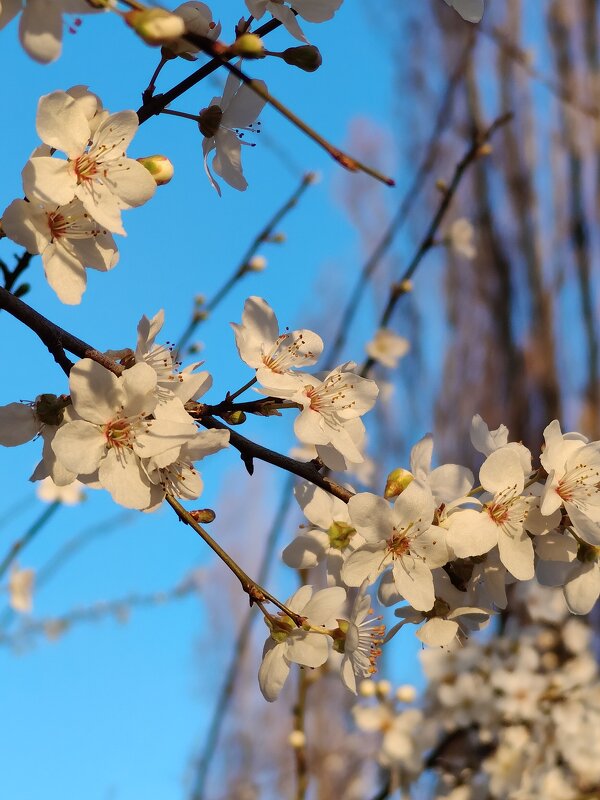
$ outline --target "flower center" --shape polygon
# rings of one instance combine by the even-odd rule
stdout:
[[[119,449],[124,447],[131,448],[133,436],[132,431],[132,426],[130,420],[125,418],[118,418],[108,422],[105,426],[103,432],[109,448],[115,448]]]
[[[262,356],[263,364],[275,373],[281,374],[296,366],[296,362],[301,359],[314,359],[314,354],[311,352],[302,352],[301,347],[307,343],[300,333],[293,339],[290,333],[285,333],[279,335],[270,351]]]
[[[211,138],[215,136],[219,129],[224,111],[216,104],[200,110],[198,117],[199,117],[198,124],[200,131],[204,137]]]
[[[74,162],[74,169],[77,179],[77,183],[80,184],[93,179],[98,173],[96,160],[86,153],[76,158]]]
[[[347,548],[352,537],[355,533],[355,529],[346,523],[334,521],[326,532],[329,538],[331,548],[342,551]]]

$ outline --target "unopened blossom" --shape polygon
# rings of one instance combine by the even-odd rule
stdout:
[[[40,482],[36,493],[38,498],[44,502],[49,503],[60,503],[64,505],[71,506],[81,503],[85,498],[84,487],[79,481],[75,480],[69,484],[64,486],[59,486],[53,481],[51,477],[47,477]]]
[[[346,591],[340,587],[332,587],[318,591],[313,595],[312,586],[303,586],[284,604],[288,609],[306,619],[306,623],[299,628],[293,620],[282,612],[266,620],[270,630],[270,635],[264,645],[263,658],[258,675],[261,692],[267,701],[272,702],[277,698],[288,676],[291,662],[313,668],[319,667],[327,661],[331,639],[325,632],[318,632],[310,629],[315,627],[329,629],[337,627],[337,620],[346,601]]]
[[[473,23],[477,23],[481,21],[484,11],[484,0],[445,0],[446,3],[453,8],[467,21]]]
[[[349,586],[359,586],[366,580],[370,585],[391,565],[396,590],[417,610],[429,611],[434,606],[435,598],[432,569],[442,566],[448,561],[448,553],[443,530],[432,524],[435,502],[428,488],[414,480],[391,506],[384,498],[370,493],[359,493],[350,498],[348,506],[352,524],[365,540],[365,544],[349,555],[342,569],[342,580]]]
[[[135,111],[124,111],[109,115],[93,134],[89,119],[76,99],[62,91],[55,91],[39,100],[36,122],[37,133],[45,144],[66,154],[66,159],[44,156],[33,156],[23,169],[23,183],[26,196],[30,200],[36,199],[48,204],[67,205],[76,197],[81,201],[85,209],[99,224],[116,233],[125,234],[121,221],[121,210],[140,206],[152,197],[156,189],[155,181],[143,165],[124,154],[140,124]]]
[[[376,332],[374,337],[366,346],[366,351],[368,355],[383,366],[392,369],[396,368],[400,359],[408,353],[410,349],[410,342],[405,338],[388,329],[382,328]]]
[[[249,366],[256,369],[256,379],[268,392],[279,396],[278,392],[284,388],[294,388],[297,384],[297,375],[294,371],[302,367],[314,365],[322,353],[323,342],[320,336],[310,330],[302,329],[281,333],[277,319],[271,307],[263,298],[252,296],[245,301],[241,324],[231,323],[234,332],[237,349],[241,359]]]
[[[172,461],[176,458],[182,446],[192,440],[196,433],[195,424],[165,419],[149,419],[149,415],[156,410],[157,400],[154,393],[157,379],[155,371],[145,363],[136,364],[118,377],[90,359],[82,359],[72,368],[69,379],[71,400],[77,418],[63,425],[57,432],[52,442],[52,447],[58,460],[82,479],[97,472],[100,485],[109,491],[116,502],[128,508],[145,509],[151,504],[151,484],[141,464],[141,458],[157,458],[168,451]]]
[[[283,551],[282,556],[284,563],[295,569],[309,569],[326,560],[328,574],[336,583],[340,583],[340,570],[347,555],[363,541],[353,527],[349,516],[347,504],[325,491],[311,484],[302,484],[293,491],[297,500],[309,522],[310,526],[302,526],[297,536]]]
[[[339,366],[321,378],[311,375],[295,375],[295,385],[279,387],[278,396],[299,404],[303,408],[294,423],[294,431],[299,440],[305,444],[310,444],[334,447],[348,462],[361,463],[364,459],[357,443],[357,435],[362,440],[364,428],[356,428],[355,422],[374,406],[379,391],[375,381],[359,376],[353,371],[357,365],[352,362],[348,362]]]
[[[174,9],[172,13],[178,15],[185,23],[186,32],[215,40],[221,35],[221,24],[213,21],[212,11],[205,3],[192,0],[181,4]],[[180,56],[189,60],[194,60],[199,48],[184,37],[174,42],[169,42],[163,49],[163,54],[171,57]]]
[[[540,460],[548,475],[540,503],[540,510],[543,515],[550,515],[563,505],[581,537],[591,545],[600,545],[600,491],[598,487],[600,480],[600,442],[585,443],[580,434],[562,434],[560,424],[555,419],[544,431],[546,446]]]
[[[22,13],[19,23],[19,35],[21,43],[26,52],[35,60],[42,63],[48,63],[57,59],[61,53],[63,31],[66,25],[62,15],[75,15],[92,12],[100,7],[100,2],[94,10],[94,3],[83,0],[3,0],[0,4],[0,30],[6,26],[17,14]]]
[[[293,12],[297,12],[298,16],[314,23],[319,23],[331,19],[342,4],[343,0],[289,0],[289,7],[281,0],[246,0],[246,4],[253,17],[258,20],[267,12],[282,23],[289,33],[300,41],[307,42]]]
[[[473,260],[476,256],[477,252],[474,241],[475,231],[471,222],[465,218],[459,218],[452,223],[447,232],[445,241],[454,253],[463,257],[469,260]]]
[[[378,658],[381,654],[381,647],[385,630],[385,626],[381,624],[382,616],[373,616],[373,610],[370,596],[366,592],[366,583],[359,591],[348,619],[338,620],[341,637],[335,641],[334,647],[344,654],[340,669],[342,681],[351,692],[357,694],[357,679],[370,677],[377,672],[376,663]]]
[[[202,144],[205,170],[213,187],[221,195],[220,187],[212,174],[208,164],[208,158],[212,151],[216,151],[212,161],[212,167],[215,173],[226,181],[230,186],[244,192],[248,185],[243,173],[241,161],[242,144],[248,144],[242,140],[243,130],[249,130],[257,119],[265,104],[266,100],[241,81],[231,72],[228,77],[221,97],[214,97],[208,107],[201,110],[199,114],[199,129],[204,138]],[[266,91],[266,85],[263,81],[257,80],[252,82]]]
[[[525,529],[525,521],[530,501],[522,495],[524,488],[524,477],[519,454],[509,447],[503,447],[491,453],[482,466],[479,475],[480,482],[487,495],[481,511],[466,509],[454,514],[449,520],[448,543],[458,558],[465,558],[486,553],[497,544],[502,562],[513,576],[520,580],[529,580],[534,575],[534,556],[532,543]]]
[[[79,304],[87,283],[85,267],[105,272],[113,268],[119,260],[119,254],[112,235],[89,215],[80,200],[75,199],[63,207],[33,199],[30,203],[17,198],[8,206],[2,217],[2,227],[8,237],[24,247],[30,253],[41,255],[46,279],[63,304]]]
[[[35,573],[33,569],[21,569],[14,565],[10,573],[8,582],[9,602],[12,609],[22,613],[29,613],[32,609],[33,592],[35,580]]]

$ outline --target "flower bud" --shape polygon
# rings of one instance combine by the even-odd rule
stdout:
[[[150,156],[138,158],[137,161],[143,165],[150,173],[158,186],[165,185],[172,179],[174,172],[174,168],[172,162],[165,156],[159,154]]]
[[[288,741],[289,745],[294,749],[300,749],[304,747],[306,743],[306,737],[303,731],[298,730],[294,730],[289,734]]]
[[[291,47],[282,52],[281,56],[286,63],[290,65],[295,66],[307,72],[314,72],[322,65],[322,58],[319,49],[312,45],[303,45],[296,47]]]
[[[158,46],[175,40],[184,35],[186,29],[184,21],[177,15],[160,8],[152,8],[143,10],[131,10],[123,15],[125,20],[146,43],[152,46]]]
[[[264,47],[261,39],[256,34],[248,33],[244,33],[235,40],[235,41],[228,49],[229,54],[248,59],[259,59],[265,57]]]
[[[387,680],[381,680],[376,683],[376,691],[377,695],[381,698],[385,698],[389,696],[391,689],[391,683]]]
[[[267,265],[267,261],[265,257],[260,255],[255,255],[246,263],[245,268],[246,271],[260,272],[264,270]]]
[[[405,684],[398,687],[395,694],[396,698],[399,702],[406,703],[411,703],[415,701],[416,695],[416,691],[415,687],[409,684]]]
[[[374,681],[370,679],[365,679],[360,682],[358,687],[358,691],[361,696],[366,697],[373,697],[376,692],[376,685]]]
[[[190,515],[196,522],[205,524],[213,522],[216,517],[216,513],[212,509],[209,508],[205,509],[200,509],[191,511]]]
[[[399,496],[414,479],[414,477],[411,472],[402,468],[398,468],[390,472],[388,475],[384,492],[384,497],[387,499],[391,499]]]

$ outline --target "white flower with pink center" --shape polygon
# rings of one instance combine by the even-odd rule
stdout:
[[[483,503],[481,511],[470,509],[457,511],[448,518],[448,543],[458,558],[464,558],[485,554],[497,545],[502,563],[517,580],[530,580],[534,574],[534,559],[533,546],[525,528],[525,522],[532,498],[527,498],[522,495],[524,488],[524,477],[521,460],[518,453],[510,447],[503,447],[492,452],[482,466],[479,475],[481,485],[487,494],[482,497]]]
[[[2,217],[2,227],[8,237],[24,247],[30,253],[41,255],[46,279],[61,301],[67,304],[78,304],[86,287],[86,267],[107,272],[117,264],[119,257],[118,251],[112,235],[89,215],[80,200],[75,199],[66,205],[59,206],[34,200],[30,203],[17,198],[8,206]]]
[[[294,432],[302,443],[320,446],[331,446],[350,462],[360,463],[365,459],[359,448],[364,432],[362,425],[357,427],[355,422],[374,406],[379,391],[377,385],[374,381],[362,377],[351,371],[357,366],[352,362],[346,362],[321,378],[310,375],[296,376],[295,388],[280,387],[278,396],[297,403],[304,408],[294,422]]]
[[[164,419],[149,418],[156,408],[157,400],[154,392],[157,378],[153,369],[145,363],[136,364],[118,377],[90,359],[83,359],[72,368],[69,380],[71,399],[76,418],[62,426],[53,438],[52,447],[57,458],[65,467],[84,479],[96,473],[101,486],[108,490],[116,502],[128,508],[145,509],[151,505],[151,483],[140,459],[156,458],[169,451],[171,462],[177,458],[183,445],[193,440],[197,431],[191,419],[187,423]]]
[[[23,169],[23,186],[27,198],[58,206],[67,205],[76,197],[81,201],[85,209],[99,224],[116,233],[125,234],[121,221],[121,210],[139,206],[151,198],[156,190],[156,183],[146,168],[137,161],[126,156],[125,152],[138,128],[138,118],[134,111],[124,111],[109,115],[93,133],[88,116],[80,101],[63,91],[56,91],[41,98],[38,105],[36,124],[38,134],[45,144],[66,154],[67,160],[48,156],[33,156]]]
[[[265,388],[267,393],[279,396],[282,390],[297,387],[299,381],[304,379],[293,372],[301,367],[314,365],[323,351],[323,342],[320,336],[309,330],[303,329],[281,333],[277,319],[271,307],[263,298],[252,296],[245,301],[241,324],[231,323],[234,332],[237,349],[241,359],[249,366],[256,369],[256,379]]]
[[[448,554],[444,530],[432,524],[435,507],[435,502],[429,488],[414,480],[396,500],[392,507],[384,498],[370,493],[360,493],[352,497],[348,503],[350,518],[354,527],[367,542],[349,555],[342,569],[342,580],[349,586],[359,586],[366,580],[370,585],[391,565],[396,590],[417,610],[428,611],[433,607],[435,599],[432,569],[442,566],[448,561]]]
[[[584,437],[576,433],[562,434],[560,424],[555,420],[547,426],[544,432],[546,447],[540,458],[542,465],[548,472],[548,476],[541,499],[540,510],[543,515],[549,515],[564,506],[579,535],[591,545],[600,545],[600,494],[598,487],[600,480],[600,442],[587,443]]]

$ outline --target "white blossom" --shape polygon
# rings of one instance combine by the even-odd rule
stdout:
[[[208,165],[208,157],[212,151],[217,150],[211,164],[215,173],[224,179],[230,186],[244,192],[248,185],[242,171],[241,156],[242,144],[248,144],[241,139],[241,131],[248,130],[256,120],[267,101],[242,82],[231,72],[227,79],[222,96],[213,98],[209,106],[200,111],[199,129],[204,138],[202,143],[205,169],[211,183],[220,196],[221,192],[219,185],[213,176]],[[263,81],[257,80],[253,82],[266,90],[266,86]]]
[[[87,283],[85,268],[89,267],[100,271],[108,271],[116,265],[119,259],[118,251],[112,235],[91,217],[80,200],[76,199],[63,206],[47,203],[34,199],[30,202],[17,199],[8,206],[2,217],[2,227],[9,238],[25,247],[29,253],[41,255],[46,279],[61,301],[68,304],[79,304]]]
[[[303,42],[307,41],[297,21],[293,11],[297,12],[299,16],[310,22],[319,23],[331,19],[342,4],[342,0],[289,0],[290,7],[284,4],[283,0],[246,0],[246,4],[253,17],[258,20],[267,12],[282,23],[291,35]]]
[[[63,206],[78,198],[92,218],[112,232],[125,234],[121,221],[121,210],[141,205],[152,197],[156,189],[156,183],[148,171],[136,160],[126,157],[125,152],[140,124],[135,111],[124,111],[109,115],[93,133],[88,116],[77,99],[62,91],[57,91],[40,98],[36,122],[38,134],[45,144],[66,154],[67,159],[34,155],[23,169],[23,183],[26,196],[30,200],[37,199],[48,205]]]

